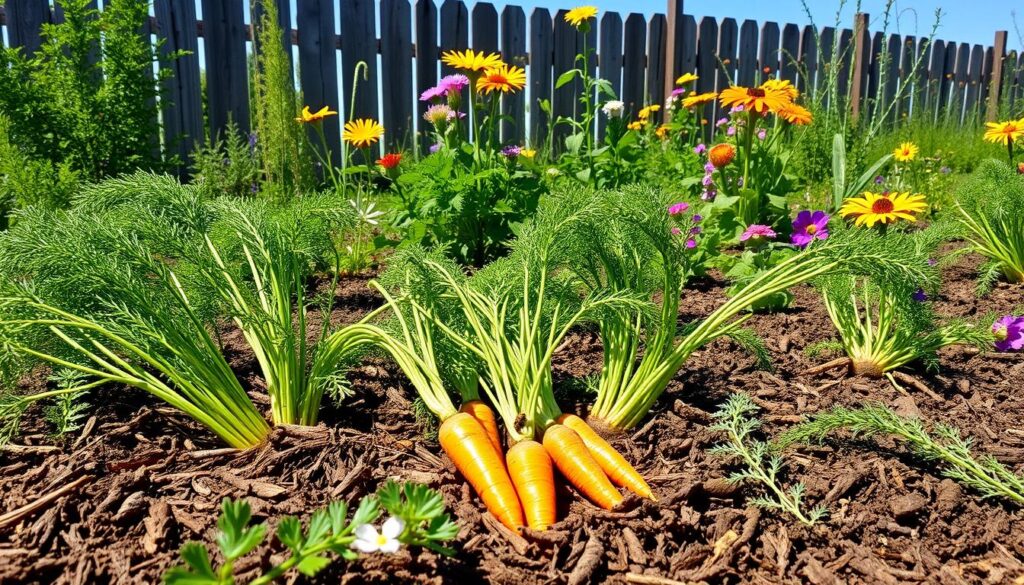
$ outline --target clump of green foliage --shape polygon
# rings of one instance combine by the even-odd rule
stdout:
[[[956,193],[957,220],[960,231],[970,243],[970,249],[989,260],[983,268],[979,283],[979,292],[986,293],[1002,275],[1010,282],[1024,282],[1024,178],[1002,161],[989,159],[985,161]]]
[[[908,233],[891,232],[881,238],[891,246],[906,250],[920,271],[920,279],[864,277],[848,274],[830,274],[816,281],[828,313],[840,336],[842,347],[850,361],[850,368],[854,373],[875,377],[889,376],[890,371],[915,361],[921,361],[933,368],[937,363],[936,350],[949,345],[965,343],[983,346],[991,341],[987,332],[962,320],[954,319],[939,322],[929,298],[938,291],[938,275],[934,261],[928,262],[937,245],[947,235],[941,230],[933,228],[922,232]]]
[[[1024,477],[1015,473],[990,455],[974,456],[972,439],[963,437],[957,428],[943,424],[934,424],[931,434],[919,418],[900,416],[884,405],[872,404],[853,410],[841,406],[816,416],[783,434],[773,447],[780,450],[791,445],[822,441],[829,435],[842,430],[867,438],[878,436],[892,436],[905,442],[912,454],[925,461],[940,464],[942,474],[978,491],[983,498],[1005,498],[1019,505],[1024,505]]]
[[[257,139],[256,135],[245,136],[233,121],[229,121],[223,133],[207,143],[199,145],[193,154],[192,171],[195,183],[199,185],[211,196],[253,197],[260,194],[263,187],[260,157],[256,147]]]
[[[84,391],[109,382],[129,385],[150,393],[195,418],[232,446],[243,448],[262,443],[269,429],[223,356],[218,317],[229,316],[253,350],[267,384],[274,424],[315,424],[323,393],[344,394],[346,384],[338,371],[349,354],[320,352],[320,346],[331,334],[328,317],[312,342],[306,335],[307,310],[329,311],[331,295],[313,301],[305,290],[313,271],[338,265],[334,234],[352,224],[351,211],[331,197],[304,197],[280,208],[265,201],[209,200],[195,187],[181,185],[170,177],[142,174],[106,181],[85,190],[76,209],[29,215],[0,239],[0,339],[4,368],[25,368],[39,362],[83,373],[89,380],[79,385],[17,398],[9,421],[36,400]]]
[[[50,161],[56,170],[65,164],[89,181],[142,168],[156,168],[161,165],[157,105],[158,86],[171,72],[163,67],[153,75],[154,53],[148,38],[139,33],[148,25],[148,4],[131,0],[113,0],[105,3],[103,12],[95,10],[89,0],[67,0],[61,2],[65,20],[58,24],[44,24],[41,31],[43,43],[33,56],[25,56],[20,48],[0,48],[0,111],[10,118],[9,140],[20,147],[26,156]]]
[[[742,465],[742,469],[733,473],[726,479],[731,483],[738,484],[746,482],[758,483],[768,490],[768,495],[755,498],[751,502],[760,508],[780,510],[790,514],[806,525],[812,525],[827,515],[827,510],[822,504],[805,512],[803,508],[804,484],[798,483],[786,490],[779,477],[784,467],[783,458],[777,454],[771,454],[770,444],[752,437],[760,426],[760,422],[755,416],[759,409],[746,394],[736,393],[713,415],[717,421],[709,430],[725,433],[726,441],[712,448],[710,453],[739,461]]]
[[[289,516],[281,519],[276,530],[276,538],[289,551],[286,559],[266,569],[260,568],[256,577],[246,581],[251,585],[266,585],[294,571],[311,578],[332,563],[332,553],[347,561],[355,560],[359,555],[352,547],[357,540],[359,529],[368,526],[379,518],[382,510],[401,521],[402,531],[397,539],[401,545],[425,547],[447,555],[454,553],[442,544],[455,538],[458,528],[446,512],[441,494],[420,484],[389,482],[374,495],[363,497],[350,518],[348,503],[339,500],[313,513],[304,532],[299,518]],[[185,565],[172,568],[163,576],[166,585],[233,585],[237,582],[234,564],[265,541],[268,530],[267,524],[250,525],[251,509],[248,503],[224,498],[218,524],[217,546],[225,562],[216,568],[205,545],[191,541],[182,547],[181,556]]]
[[[0,112],[0,231],[7,229],[16,210],[34,206],[46,209],[62,208],[67,205],[79,183],[79,173],[73,169],[68,162],[55,163],[47,159],[32,157],[11,140],[10,131],[11,120]]]
[[[260,188],[274,199],[289,199],[311,189],[313,182],[312,167],[305,149],[306,142],[303,136],[304,127],[294,121],[298,102],[289,59],[281,42],[282,34],[275,1],[258,0],[262,15],[256,28],[257,48],[253,78],[253,105],[255,133],[250,139],[259,154],[262,165],[263,180]]]

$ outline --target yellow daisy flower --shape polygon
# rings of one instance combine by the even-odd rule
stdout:
[[[761,84],[760,88],[767,90],[774,90],[783,92],[791,101],[797,99],[799,96],[799,92],[795,86],[788,80],[780,79],[770,79]]]
[[[668,135],[670,128],[668,125],[660,125],[655,131],[655,135],[660,139],[665,139]]]
[[[343,140],[358,148],[363,148],[368,147],[377,142],[384,133],[384,127],[376,121],[371,119],[358,119],[347,122],[344,127],[343,136]]]
[[[1017,141],[1024,136],[1024,118],[1017,120],[1012,120],[1005,122],[990,122],[986,123],[987,129],[984,135],[984,140],[995,143],[999,143],[1005,146]]]
[[[927,207],[924,194],[898,193],[878,194],[870,192],[865,192],[860,196],[847,199],[843,204],[839,213],[844,217],[854,217],[856,226],[866,226],[870,228],[876,223],[887,224],[896,222],[901,219],[909,221],[915,221],[915,213],[924,211]]]
[[[812,122],[813,117],[810,111],[800,105],[793,103],[788,103],[775,113],[788,123],[801,126],[808,125]]]
[[[905,142],[893,151],[893,158],[898,162],[908,162],[913,160],[919,152],[919,148],[914,144],[910,142]]]
[[[638,131],[642,130],[645,126],[646,122],[637,120],[639,121],[630,122],[627,126],[628,130]]]
[[[598,10],[595,6],[579,6],[568,11],[564,16],[565,21],[578,28],[589,20],[596,17]]]
[[[328,106],[325,106],[317,112],[313,113],[308,106],[304,106],[300,116],[295,118],[295,121],[302,123],[308,123],[319,122],[329,116],[337,115],[337,111],[331,111]]]
[[[477,93],[487,94],[493,91],[499,91],[504,93],[522,90],[526,83],[526,75],[524,69],[502,63],[500,66],[486,69],[484,74],[479,80],[477,84]]]
[[[770,111],[775,112],[781,109],[791,101],[784,91],[776,89],[766,89],[761,87],[749,88],[738,86],[733,86],[720,92],[719,99],[723,107],[728,108],[742,105],[745,111],[752,111],[759,114],[763,114]]]
[[[534,149],[523,147],[520,151],[520,156],[527,158],[534,158],[536,154],[536,150]]]
[[[464,51],[451,51],[445,52],[442,56],[442,61],[453,68],[470,71],[477,72],[498,67],[503,64],[500,55],[496,53],[485,54],[483,51],[475,53],[473,49],[467,49]]]
[[[690,108],[712,102],[718,98],[718,94],[714,92],[708,92],[700,94],[692,95],[683,99],[681,103],[683,107]]]
[[[654,113],[660,110],[660,105],[656,104],[651,105],[641,109],[638,114],[638,119],[646,121],[650,116],[650,114]]]
[[[676,79],[675,84],[681,86],[699,79],[698,75],[691,73],[686,73]]]

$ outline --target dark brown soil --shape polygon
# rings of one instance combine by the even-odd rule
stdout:
[[[755,316],[749,323],[766,340],[776,366],[772,373],[755,369],[753,359],[729,341],[718,341],[692,357],[643,427],[614,442],[648,479],[661,499],[656,503],[628,499],[621,512],[603,512],[564,490],[562,520],[547,533],[512,538],[495,525],[413,414],[409,391],[393,365],[373,360],[353,372],[354,397],[326,408],[319,428],[277,428],[269,445],[248,453],[223,452],[217,440],[163,405],[135,391],[111,388],[90,396],[96,409],[83,430],[55,445],[36,412],[19,444],[0,452],[0,514],[16,510],[70,485],[63,495],[8,525],[0,523],[0,583],[154,583],[177,558],[177,549],[187,540],[212,541],[219,501],[226,496],[249,500],[257,521],[275,522],[285,514],[304,516],[334,498],[358,499],[391,477],[423,482],[441,490],[460,527],[454,558],[417,550],[332,564],[314,582],[609,583],[1024,583],[1024,517],[1018,509],[978,496],[909,457],[893,443],[836,443],[797,450],[790,458],[786,481],[805,481],[809,504],[826,503],[829,519],[809,529],[786,516],[747,506],[758,486],[733,487],[721,480],[734,468],[706,451],[720,439],[707,430],[711,414],[732,391],[749,392],[761,407],[767,436],[783,431],[805,415],[836,405],[880,401],[906,413],[955,425],[974,436],[979,447],[1019,471],[1024,460],[1024,356],[987,354],[960,348],[943,350],[940,372],[906,371],[927,388],[896,389],[886,381],[852,377],[839,370],[808,377],[800,374],[828,358],[808,359],[803,348],[833,336],[833,329],[812,289],[800,288],[795,307],[781,314]],[[973,295],[978,259],[969,256],[946,270],[947,282],[937,303],[941,314],[971,317],[1019,310],[1024,287],[1001,284],[985,299]],[[588,401],[568,380],[599,371],[601,346],[593,333],[580,332],[555,363],[565,409]],[[340,287],[332,323],[351,322],[380,302],[361,279],[346,279]],[[707,278],[688,289],[682,304],[682,319],[700,318],[723,300],[723,283]],[[281,548],[265,544],[236,568],[243,576],[268,563]],[[261,386],[250,355],[238,351],[231,362],[257,393]]]

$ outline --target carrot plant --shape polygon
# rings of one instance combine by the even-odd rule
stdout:
[[[1004,163],[994,160],[984,162],[958,191],[956,197],[956,208],[959,215],[959,223],[971,249],[989,260],[983,269],[979,284],[979,292],[987,292],[1001,275],[1013,283],[1024,281],[1024,177]]]
[[[331,555],[336,555],[347,561],[355,560],[360,552],[378,552],[393,553],[403,546],[421,546],[449,555],[454,553],[443,544],[456,536],[457,527],[446,513],[441,495],[421,484],[388,482],[373,495],[364,497],[350,516],[347,502],[337,501],[313,513],[305,530],[298,518],[289,516],[278,522],[275,538],[288,550],[284,560],[264,569],[258,569],[255,575],[241,582],[235,571],[236,563],[265,541],[268,530],[267,524],[250,525],[252,515],[250,505],[244,501],[223,500],[218,522],[217,547],[224,560],[223,564],[214,567],[208,549],[199,542],[185,543],[180,552],[184,564],[166,571],[163,581],[167,585],[233,585],[240,582],[255,585],[267,585],[296,572],[308,577],[314,576],[333,562]],[[382,510],[391,515],[379,532],[373,524],[380,517]]]
[[[667,211],[669,204],[660,194],[631,191],[618,198],[611,196],[612,206],[598,216],[606,228],[596,226],[598,237],[583,237],[577,255],[570,263],[591,288],[639,289],[644,296],[659,303],[656,319],[646,318],[643,310],[629,309],[601,320],[605,368],[599,382],[592,416],[617,430],[631,429],[639,423],[693,352],[719,337],[742,333],[746,310],[794,286],[831,273],[875,274],[886,279],[920,281],[924,270],[909,250],[891,247],[874,234],[849,232],[836,234],[826,240],[813,240],[811,245],[747,280],[728,300],[703,319],[680,329],[677,324],[678,310],[685,275],[697,266],[688,251],[694,251],[684,230],[674,241],[666,237],[674,226]]]
[[[270,429],[223,356],[218,316],[230,316],[251,348],[265,377],[274,424],[315,424],[323,392],[344,390],[344,379],[335,373],[345,355],[323,353],[307,340],[305,314],[314,304],[327,311],[330,296],[315,304],[305,293],[306,283],[318,263],[336,261],[330,234],[351,222],[337,202],[322,197],[309,197],[280,208],[260,202],[206,201],[195,189],[166,178],[142,174],[100,185],[77,211],[35,215],[0,240],[4,253],[0,271],[5,276],[0,304],[0,340],[6,353],[82,373],[89,379],[75,386],[19,397],[11,412],[21,411],[33,402],[110,383],[126,384],[153,394],[207,426],[231,446],[245,448],[261,443]],[[328,320],[325,314],[318,341],[328,336]]]

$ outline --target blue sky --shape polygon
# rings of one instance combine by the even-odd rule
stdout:
[[[891,14],[898,17],[889,28],[894,33],[921,35],[930,32],[934,19],[935,10],[940,7],[943,13],[937,38],[988,45],[992,44],[995,30],[1009,30],[1008,48],[1022,48],[1013,27],[1010,13],[1016,10],[1018,23],[1024,28],[1024,3],[1019,0],[896,0]],[[699,18],[704,16],[727,17],[784,23],[807,24],[808,18],[800,0],[683,0],[684,12]],[[656,0],[491,0],[499,9],[508,4],[530,7],[540,6],[551,9],[570,8],[576,3],[591,4],[608,11],[653,13],[665,11],[667,2]],[[839,0],[805,0],[811,10],[815,24],[822,26],[835,24]],[[871,31],[880,29],[885,0],[862,0],[860,7],[872,17]],[[851,25],[856,2],[850,0],[843,9],[841,20],[845,27]]]

